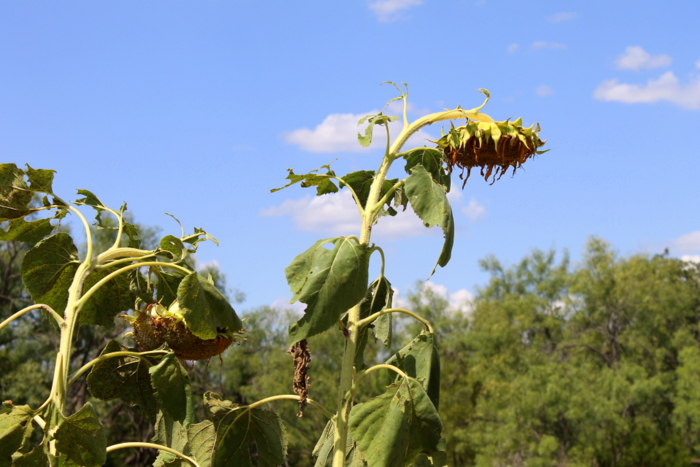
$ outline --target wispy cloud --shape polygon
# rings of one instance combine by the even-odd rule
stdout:
[[[560,43],[545,41],[537,41],[532,44],[532,48],[537,49],[550,49],[554,50],[561,49],[565,49],[567,45]]]
[[[358,126],[358,121],[367,115],[377,114],[379,110],[372,110],[363,114],[337,113],[329,115],[313,129],[303,128],[290,131],[281,136],[287,143],[297,145],[306,151],[318,153],[349,152],[362,152],[368,150],[358,143],[357,136],[358,132],[364,134],[365,125]],[[420,130],[410,138],[405,147],[407,148],[426,145],[428,139],[436,139],[424,130]],[[373,142],[369,149],[382,149],[386,146],[383,127],[375,127]],[[396,121],[389,124],[390,135],[397,136],[403,125],[402,121]],[[390,106],[389,114],[401,114]]]
[[[640,46],[630,46],[626,48],[625,52],[618,57],[615,62],[618,69],[624,69],[638,71],[641,69],[650,69],[669,66],[673,59],[669,56],[664,54],[652,55],[647,52]]]
[[[511,43],[508,47],[507,49],[509,53],[515,53],[520,47],[520,45],[516,43]]]
[[[700,109],[700,76],[691,77],[689,82],[683,85],[673,72],[668,71],[655,80],[648,80],[646,85],[620,83],[617,79],[607,80],[600,84],[594,91],[593,96],[597,99],[605,101],[614,101],[626,103],[651,103],[663,101],[669,102],[683,108],[692,109]]]
[[[307,196],[303,198],[294,200],[286,200],[279,205],[261,211],[260,215],[266,217],[290,217],[297,230],[315,232],[335,236],[355,235],[360,230],[361,224],[357,208],[352,196],[348,190],[344,190],[338,193],[315,197]],[[412,237],[441,232],[440,229],[426,229],[420,220],[409,207],[405,212],[401,211],[388,222],[381,218],[372,233],[379,237],[394,239]]]
[[[542,85],[538,87],[537,87],[535,91],[538,96],[543,97],[547,97],[553,95],[554,95],[554,91],[552,87],[548,85]]]
[[[699,230],[681,236],[671,241],[671,249],[677,253],[686,254],[695,254],[700,253],[700,230]]]
[[[548,17],[549,22],[550,21],[555,23],[572,20],[578,17],[578,13],[572,12],[561,12]]]
[[[384,22],[394,21],[401,18],[404,11],[408,9],[422,4],[423,0],[375,0],[369,4],[369,8],[375,13],[379,21]]]
[[[461,208],[461,213],[463,214],[472,221],[478,221],[486,215],[486,208],[477,201],[476,199],[472,198],[467,206]]]

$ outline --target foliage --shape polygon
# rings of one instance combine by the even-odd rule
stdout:
[[[435,267],[448,265],[454,241],[454,217],[446,195],[450,188],[450,161],[440,147],[400,151],[408,138],[424,126],[444,120],[463,119],[487,122],[493,120],[477,109],[438,112],[409,123],[406,117],[407,94],[398,88],[404,103],[404,128],[392,144],[387,124],[399,118],[377,114],[360,120],[368,126],[357,138],[364,147],[371,143],[374,125],[386,127],[387,149],[377,171],[359,171],[339,177],[326,165],[326,173],[289,174],[290,185],[300,182],[302,187],[315,187],[319,196],[347,187],[356,202],[362,225],[360,235],[320,240],[294,259],[285,272],[294,300],[307,304],[303,317],[289,327],[287,343],[294,349],[309,349],[307,340],[333,331],[344,339],[335,398],[327,402],[335,414],[308,393],[308,352],[295,353],[294,394],[275,394],[242,405],[205,391],[203,406],[196,406],[191,375],[181,360],[211,358],[239,338],[244,324],[210,275],[206,277],[192,267],[191,259],[201,242],[215,239],[198,227],[189,235],[167,235],[149,249],[142,244],[140,230],[125,217],[126,205],[117,210],[105,206],[94,193],[81,188],[79,199],[68,203],[53,193],[53,171],[0,163],[0,238],[31,245],[22,258],[21,277],[34,305],[25,306],[0,323],[0,330],[39,309],[59,336],[50,390],[43,404],[32,406],[7,402],[0,413],[1,465],[95,466],[104,464],[112,451],[128,448],[154,448],[160,451],[154,465],[242,465],[275,466],[285,461],[288,447],[285,424],[269,404],[281,400],[297,400],[301,418],[307,405],[329,418],[317,447],[317,465],[394,465],[446,465],[443,425],[438,415],[440,370],[436,335],[430,322],[413,311],[392,307],[391,285],[383,275],[385,254],[371,242],[371,229],[380,216],[397,214],[395,207],[410,207],[427,227],[440,226],[445,241]],[[99,400],[135,405],[154,426],[153,442],[137,441],[109,445],[98,411]],[[385,362],[365,368],[366,351],[373,348],[367,331],[389,346],[392,312],[414,317],[423,327],[410,344],[394,354],[383,351]],[[99,327],[110,333],[120,315],[133,325],[138,349],[123,338],[108,340],[99,356],[76,365],[76,339],[84,328]],[[56,231],[56,224],[68,215],[76,216],[86,231],[85,251],[82,255],[69,232]],[[97,248],[97,239],[79,207],[95,210],[96,228],[114,230],[114,242],[105,249]],[[84,376],[94,401],[71,401],[72,388]],[[404,180],[386,178],[392,163],[402,159],[408,176]],[[381,259],[381,276],[369,285],[369,262],[376,251]],[[377,380],[389,385],[366,398],[366,389],[377,390]],[[205,354],[190,351],[199,347],[216,350]]]
[[[572,270],[566,255],[558,264],[553,253],[535,252],[508,270],[492,257],[481,262],[493,277],[474,302],[468,319],[448,313],[446,301],[439,305],[425,289],[413,302],[429,303],[451,324],[441,336],[441,355],[447,379],[443,379],[442,404],[450,465],[571,465],[632,466],[689,465],[690,459],[699,456],[697,365],[699,352],[700,272],[695,265],[663,256],[618,258],[603,241],[591,239],[583,262]]]

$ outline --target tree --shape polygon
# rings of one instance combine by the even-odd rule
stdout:
[[[443,387],[443,404],[448,436],[448,456],[455,465],[581,465],[622,466],[687,465],[690,458],[698,455],[698,417],[691,408],[698,400],[695,372],[699,345],[700,279],[697,267],[663,255],[620,258],[602,241],[594,238],[587,244],[585,259],[571,271],[567,256],[557,263],[554,252],[535,252],[507,270],[494,257],[483,260],[482,265],[493,277],[476,298],[466,333],[462,322],[441,337],[442,347],[451,356],[442,358],[456,369],[449,388]]]

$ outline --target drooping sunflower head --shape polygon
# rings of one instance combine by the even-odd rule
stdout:
[[[499,122],[473,121],[469,120],[465,126],[453,127],[436,142],[438,146],[444,153],[451,171],[456,167],[463,170],[459,177],[464,179],[463,189],[469,177],[473,167],[479,167],[481,174],[487,182],[492,177],[492,183],[501,178],[504,173],[512,166],[514,172],[528,159],[547,150],[538,150],[546,143],[537,134],[540,130],[539,123],[525,129],[522,125],[520,118],[512,122],[508,120]]]
[[[218,329],[218,335],[213,339],[202,339],[194,335],[188,327],[176,300],[168,309],[157,303],[148,304],[143,311],[136,312],[136,316],[123,316],[133,327],[133,332],[139,351],[147,351],[156,349],[165,343],[172,349],[177,357],[182,360],[206,360],[220,354],[235,342],[245,340],[242,336],[244,330],[234,332]]]

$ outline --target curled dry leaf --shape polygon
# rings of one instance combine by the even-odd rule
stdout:
[[[294,374],[293,389],[296,394],[300,396],[299,404],[300,410],[297,416],[302,417],[307,404],[308,390],[310,378],[308,373],[309,369],[309,364],[311,360],[311,355],[306,338],[292,345],[288,352],[293,356],[295,369]]]

